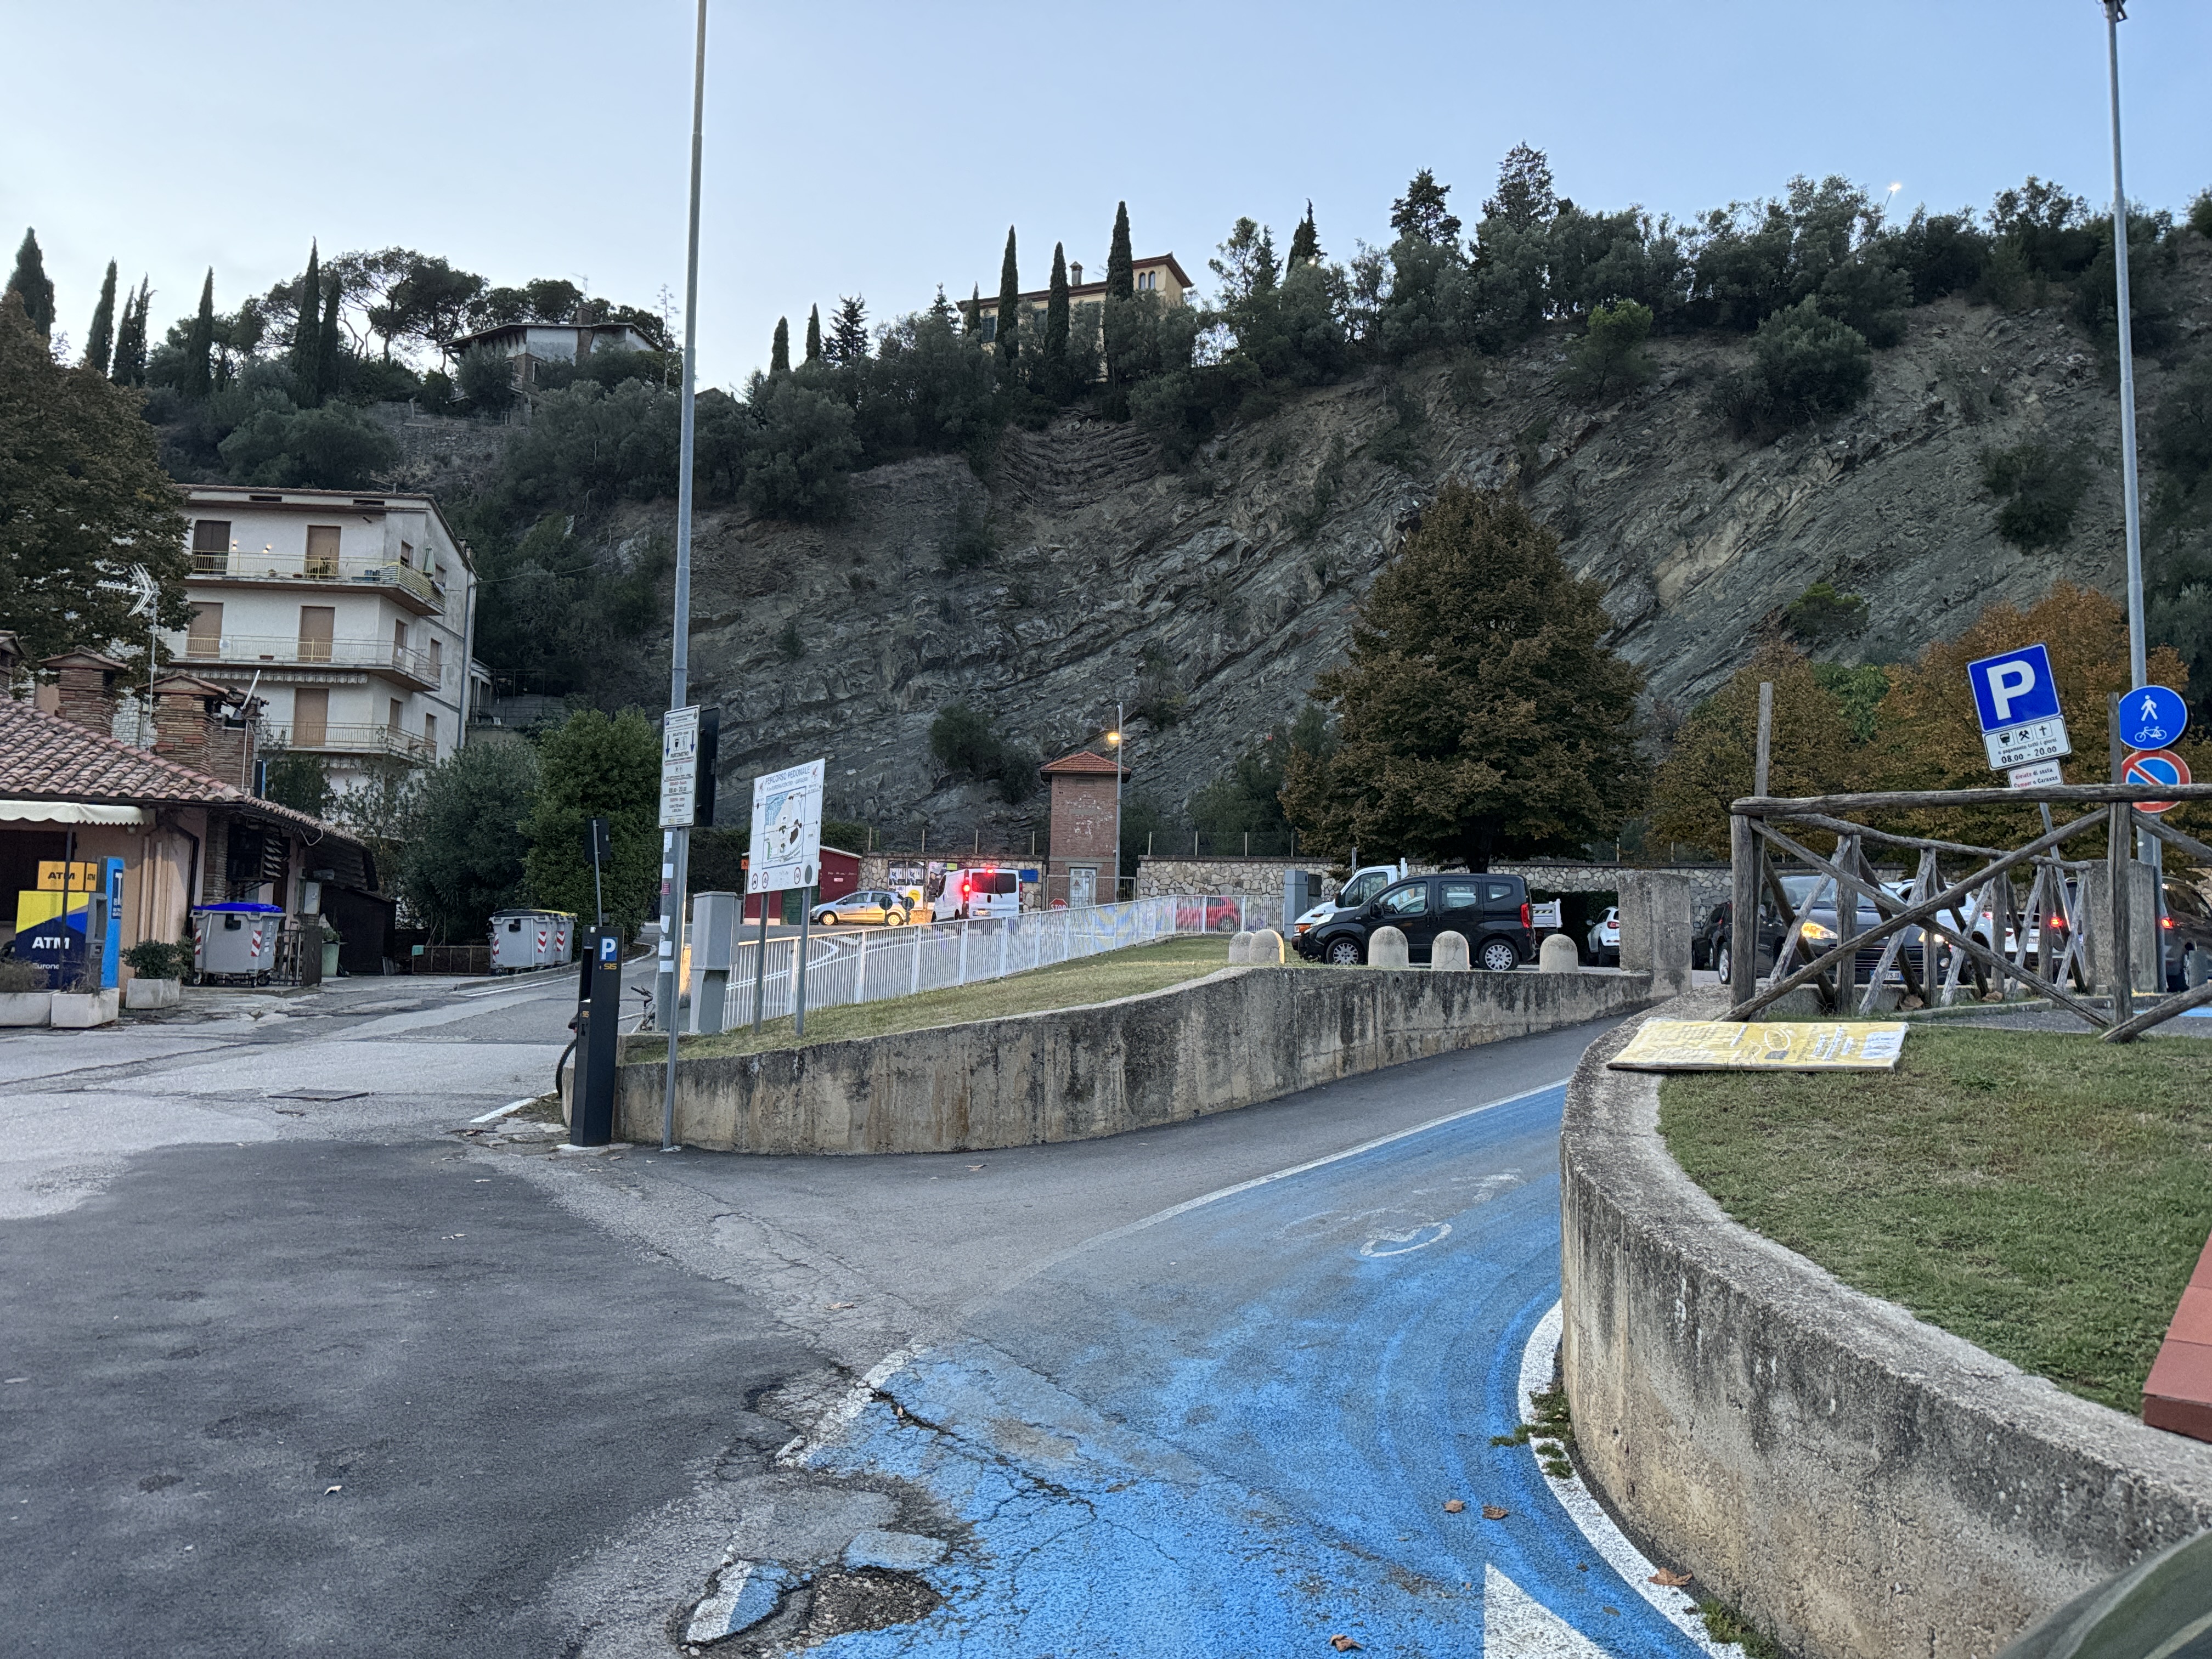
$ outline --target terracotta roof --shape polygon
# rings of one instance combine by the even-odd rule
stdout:
[[[22,702],[0,697],[0,798],[137,805],[204,805],[229,806],[255,817],[288,824],[316,842],[327,836],[356,845],[356,838],[337,826],[271,801],[254,797],[221,780],[92,731]]]
[[[1130,769],[1119,765],[1115,760],[1086,750],[1072,753],[1040,768],[1044,775],[1114,775],[1118,772],[1126,776]]]

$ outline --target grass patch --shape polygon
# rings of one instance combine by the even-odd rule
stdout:
[[[1081,1006],[1159,990],[1203,976],[1226,965],[1229,939],[1221,935],[1197,935],[1114,951],[986,982],[872,1004],[809,1010],[805,1036],[795,1036],[790,1018],[769,1019],[757,1038],[748,1020],[717,1036],[681,1038],[678,1054],[685,1058],[737,1055]],[[665,1055],[665,1037],[649,1035],[626,1044],[625,1061]],[[732,1019],[750,1007],[750,988],[732,984],[730,992]]]
[[[2212,1221],[2212,1093],[2205,1088],[2207,1050],[2179,1037],[2114,1047],[2071,1035],[1917,1026],[1891,1074],[1670,1074],[1660,1086],[1660,1127],[1676,1160],[1735,1218],[1820,1264],[1856,1289],[1899,1303],[1917,1316],[2073,1392],[2130,1414]]]

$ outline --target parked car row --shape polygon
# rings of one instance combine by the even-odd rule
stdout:
[[[1519,877],[1482,873],[1451,872],[1401,878],[1383,886],[1365,902],[1338,906],[1319,921],[1300,928],[1292,944],[1307,958],[1340,966],[1364,964],[1373,933],[1386,925],[1404,933],[1412,963],[1429,963],[1437,936],[1449,930],[1467,939],[1474,966],[1492,971],[1510,971],[1530,959],[1534,951],[1530,910],[1525,883]]]

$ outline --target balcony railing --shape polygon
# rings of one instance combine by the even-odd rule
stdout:
[[[319,753],[392,755],[424,764],[435,763],[435,744],[426,737],[384,725],[324,721],[319,725],[295,721],[289,723],[264,722],[262,741],[292,750]]]
[[[299,554],[193,551],[190,573],[195,577],[217,577],[240,581],[319,582],[399,588],[433,610],[444,610],[444,586],[428,573],[397,561],[377,561],[357,557],[317,557]]]
[[[389,641],[317,640],[290,637],[225,634],[222,635],[188,635],[179,661],[189,663],[255,665],[308,665],[357,668],[399,674],[432,689],[439,685],[440,673],[433,668],[429,653],[401,647]]]

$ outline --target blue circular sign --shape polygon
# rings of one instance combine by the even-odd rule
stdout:
[[[2179,693],[2162,685],[2137,686],[2124,696],[2120,702],[2120,735],[2124,745],[2135,750],[2154,750],[2164,748],[2179,738],[2188,723],[2186,703]]]

